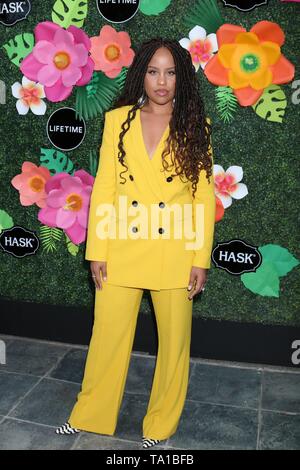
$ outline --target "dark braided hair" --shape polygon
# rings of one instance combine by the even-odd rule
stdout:
[[[178,175],[182,180],[182,175],[192,182],[193,196],[196,190],[201,169],[206,169],[206,177],[210,183],[209,178],[212,174],[212,160],[209,152],[210,146],[211,125],[207,122],[204,110],[204,104],[200,95],[200,85],[189,52],[176,41],[157,37],[146,41],[139,47],[132,63],[128,70],[124,86],[120,94],[115,100],[110,110],[123,106],[133,105],[128,112],[126,121],[122,123],[118,147],[119,151],[118,158],[121,165],[127,169],[120,172],[120,177],[127,181],[122,174],[127,172],[128,168],[124,160],[126,154],[123,147],[123,138],[130,127],[130,123],[135,117],[139,106],[138,99],[145,93],[144,82],[148,64],[158,48],[165,47],[171,52],[175,63],[176,82],[175,87],[175,101],[170,122],[170,132],[162,156],[163,170],[170,171],[165,156],[171,154],[172,168],[176,167],[174,176]]]

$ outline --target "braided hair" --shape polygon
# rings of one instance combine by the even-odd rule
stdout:
[[[168,163],[165,159],[166,155],[171,154],[172,168],[179,177],[185,176],[192,183],[193,197],[197,187],[200,171],[205,168],[207,181],[212,174],[212,159],[209,151],[211,144],[210,138],[211,132],[211,126],[206,119],[203,100],[200,95],[200,87],[189,51],[182,47],[177,41],[156,37],[142,43],[135,55],[132,63],[128,70],[124,86],[109,110],[124,106],[132,105],[128,112],[127,119],[122,123],[118,146],[118,159],[121,165],[126,168],[120,174],[124,184],[127,180],[122,174],[127,172],[128,168],[124,160],[126,155],[123,145],[123,138],[130,127],[130,122],[135,118],[137,110],[140,106],[139,100],[144,93],[144,80],[149,62],[158,48],[165,47],[171,52],[175,63],[176,78],[175,91],[175,101],[170,122],[170,132],[162,156],[163,171],[170,171]]]

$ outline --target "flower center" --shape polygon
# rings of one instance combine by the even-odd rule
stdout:
[[[67,68],[70,63],[70,57],[66,52],[60,51],[62,52],[59,52],[55,55],[53,60],[56,67],[61,70]]]
[[[68,210],[79,211],[82,207],[82,199],[79,195],[75,193],[72,193],[68,195],[66,199],[66,204],[62,207],[66,210]]]
[[[260,62],[258,56],[252,53],[248,53],[241,57],[240,64],[241,68],[247,73],[251,73],[256,71],[259,67],[260,66]]]
[[[115,45],[112,44],[105,48],[105,57],[110,61],[114,61],[119,59],[120,55],[120,49]]]
[[[209,60],[210,56],[210,52],[211,46],[209,42],[210,41],[197,40],[192,43],[192,44],[189,51],[192,57],[192,62],[197,63],[201,61],[203,62],[207,62]]]
[[[28,183],[31,190],[32,190],[35,192],[39,192],[43,190],[44,188],[44,183],[45,185],[43,178],[37,175],[34,176],[30,178]]]

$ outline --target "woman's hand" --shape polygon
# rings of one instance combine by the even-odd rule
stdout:
[[[205,286],[207,277],[207,269],[198,267],[192,266],[189,283],[188,290],[191,290],[190,294],[188,298],[190,300],[201,291],[204,286]]]
[[[95,285],[97,289],[102,289],[102,284],[101,280],[100,273],[101,272],[103,280],[106,281],[107,279],[107,262],[97,261],[91,261],[90,263],[90,267],[92,275]]]

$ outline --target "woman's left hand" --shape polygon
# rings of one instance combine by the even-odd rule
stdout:
[[[204,287],[206,283],[207,273],[207,269],[198,267],[192,266],[189,283],[188,288],[189,291],[190,289],[190,294],[188,297],[189,301],[190,300],[201,291]]]

